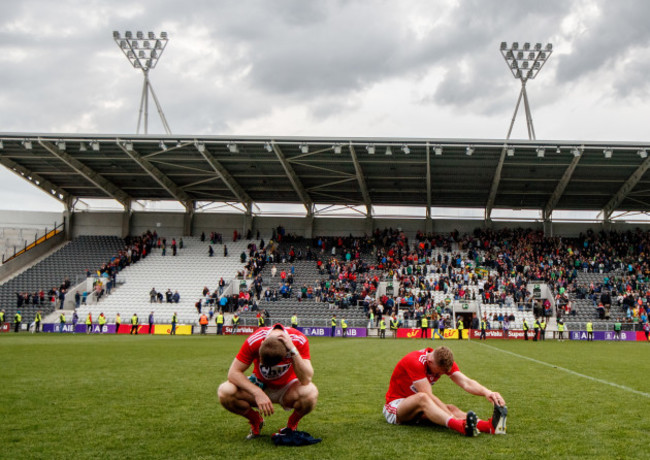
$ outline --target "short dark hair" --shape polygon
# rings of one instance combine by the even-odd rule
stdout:
[[[286,356],[287,352],[286,346],[275,336],[268,336],[262,343],[259,350],[261,364],[268,367],[277,365]]]
[[[452,368],[454,361],[453,352],[447,347],[442,346],[435,349],[434,352],[434,362],[439,366],[447,371],[448,371]]]

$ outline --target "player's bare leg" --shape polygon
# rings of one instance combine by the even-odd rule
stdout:
[[[240,389],[231,382],[227,381],[220,385],[217,391],[218,397],[221,404],[226,410],[246,418],[251,426],[251,431],[248,437],[250,439],[258,436],[263,426],[264,422],[263,417],[252,407],[256,407],[255,400],[252,394]]]
[[[284,407],[294,409],[293,413],[291,414],[287,423],[287,427],[292,430],[296,430],[299,421],[314,409],[317,403],[319,393],[317,387],[312,383],[303,386],[300,382],[295,382],[285,394],[282,402]]]
[[[440,405],[436,402],[428,395],[424,393],[417,393],[404,399],[399,405],[397,409],[397,423],[405,423],[424,418],[436,424],[450,428],[462,434],[472,436],[476,434],[476,417],[473,412],[469,412],[463,419],[455,418],[445,405]]]

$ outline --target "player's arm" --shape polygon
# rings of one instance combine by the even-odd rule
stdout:
[[[260,387],[254,384],[248,379],[244,373],[250,365],[248,365],[235,358],[228,372],[228,381],[235,385],[238,388],[249,393],[254,397],[256,405],[263,416],[268,416],[274,413],[274,409],[273,404],[270,399]]]
[[[287,350],[291,355],[294,371],[299,381],[302,385],[308,385],[311,381],[314,373],[313,368],[309,359],[304,359],[300,354],[300,353],[286,331],[282,331],[283,333],[279,335],[280,339],[287,349]]]
[[[474,395],[487,397],[485,398],[492,403],[501,406],[505,406],[505,401],[499,393],[491,391],[476,381],[466,376],[462,372],[458,371],[453,373],[450,377],[452,381],[467,392]]]

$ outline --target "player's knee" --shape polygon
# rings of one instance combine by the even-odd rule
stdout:
[[[317,401],[319,393],[317,387],[312,383],[306,385],[301,385],[298,390],[298,398],[300,401],[301,405],[308,407],[314,407]]]
[[[217,394],[220,402],[223,405],[227,404],[232,398],[238,389],[230,382],[226,381],[219,386],[217,390]]]
[[[430,398],[424,393],[419,392],[414,395],[413,396],[418,405],[420,409],[424,408],[424,406],[432,402]]]
[[[316,386],[312,383],[311,383],[306,387],[305,392],[305,397],[304,397],[306,404],[312,407],[316,405],[318,399],[319,393],[319,392]]]
[[[464,415],[464,412],[458,408],[458,407],[452,404],[447,404],[446,406],[449,412],[456,417],[459,417]]]

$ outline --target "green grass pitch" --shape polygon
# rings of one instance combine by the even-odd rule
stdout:
[[[381,413],[389,378],[395,363],[408,352],[440,341],[310,338],[312,361],[320,393],[318,406],[299,426],[324,442],[306,447],[274,447],[269,435],[285,425],[288,414],[278,410],[267,422],[261,438],[246,442],[247,421],[224,411],[217,402],[216,391],[245,336],[95,336],[21,333],[0,335],[0,458],[298,458],[302,459],[379,458],[407,459],[426,458],[648,458],[650,425],[650,343],[490,341],[486,343],[446,340],[463,372],[504,396],[509,408],[507,436],[481,435],[470,440],[442,427],[388,426]],[[488,419],[492,408],[484,398],[468,395],[444,376],[433,389],[440,398]],[[517,356],[512,353],[559,366],[555,369]],[[563,369],[593,377],[587,379]],[[626,387],[614,387],[596,379]]]

